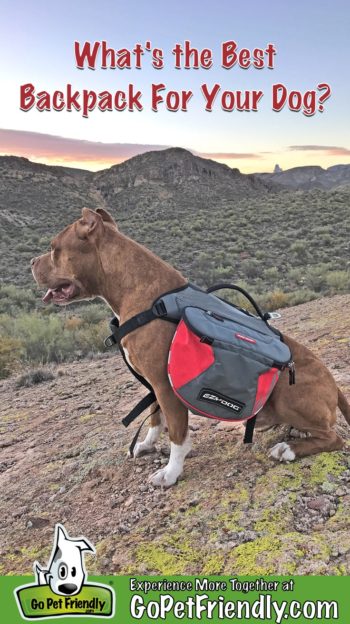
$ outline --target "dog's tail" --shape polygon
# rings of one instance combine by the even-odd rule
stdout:
[[[340,410],[344,416],[349,425],[350,425],[350,405],[345,396],[342,392],[338,386],[338,406]]]

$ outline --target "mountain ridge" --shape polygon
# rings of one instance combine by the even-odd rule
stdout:
[[[139,155],[111,168],[97,172],[50,166],[15,157],[0,157],[0,271],[2,283],[33,289],[34,285],[30,271],[30,259],[48,249],[52,237],[66,225],[78,218],[84,205],[91,208],[103,207],[111,212],[123,232],[149,248],[162,258],[173,264],[189,278],[203,286],[221,280],[242,281],[258,298],[276,290],[290,293],[306,288],[301,297],[333,292],[327,281],[337,279],[345,289],[349,235],[346,231],[348,218],[349,191],[340,189],[326,191],[313,188],[299,193],[253,174],[241,174],[238,169],[196,156],[179,147]],[[336,276],[327,275],[337,271],[341,274]],[[332,255],[328,249],[332,244]]]
[[[284,188],[295,190],[310,190],[316,188],[323,190],[328,190],[350,186],[350,164],[339,164],[324,168],[318,165],[297,166],[285,170],[270,172],[260,172],[245,174],[238,169],[208,158],[204,158],[186,149],[178,147],[173,147],[160,150],[152,150],[137,155],[104,169],[93,172],[80,168],[69,167],[64,165],[53,165],[38,163],[27,158],[10,155],[0,156],[0,174],[6,164],[12,168],[21,165],[26,169],[32,168],[36,171],[51,171],[59,175],[85,176],[92,180],[102,180],[107,174],[125,172],[136,163],[154,162],[154,164],[173,159],[181,161],[185,164],[196,163],[199,171],[199,164],[208,175],[219,175],[221,179],[226,175],[232,179],[236,176],[243,176],[248,180],[258,180],[271,189],[277,190]]]

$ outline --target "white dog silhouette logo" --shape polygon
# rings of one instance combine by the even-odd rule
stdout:
[[[55,536],[53,548],[49,564],[47,569],[42,568],[37,561],[33,566],[38,585],[49,585],[52,591],[59,595],[74,595],[79,593],[86,577],[86,573],[84,563],[84,550],[95,554],[95,549],[87,539],[83,538],[73,539],[69,537],[63,525],[57,523],[55,531]]]
[[[103,617],[110,618],[114,616],[115,602],[115,591],[106,584],[87,582],[87,574],[85,569],[84,556],[86,552],[96,554],[95,548],[85,537],[71,538],[62,524],[56,524],[54,542],[49,562],[45,568],[37,560],[33,565],[36,583],[17,588],[14,593],[21,616],[26,620],[73,616]]]

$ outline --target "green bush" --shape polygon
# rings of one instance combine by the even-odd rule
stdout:
[[[44,315],[37,313],[26,313],[18,315],[14,320],[8,315],[0,315],[0,339],[4,339],[8,335],[12,341],[20,338],[17,352],[20,346],[20,360],[24,363],[33,362],[43,364],[51,362],[61,362],[83,357],[89,353],[96,353],[104,350],[103,340],[108,332],[107,323],[103,321],[97,324],[86,323],[78,317],[65,318],[65,316],[56,314]]]
[[[249,278],[254,278],[260,276],[262,273],[262,263],[261,263],[253,258],[249,259],[245,259],[241,264],[241,268],[244,274]]]
[[[299,240],[291,244],[290,249],[291,252],[301,261],[303,261],[307,259],[308,255],[308,249],[309,245],[307,241],[303,240]]]
[[[264,279],[269,280],[267,281],[273,280],[273,281],[278,279],[280,277],[280,273],[277,267],[270,267],[264,271]]]
[[[292,306],[301,304],[315,299],[319,296],[315,291],[305,288],[303,289],[299,289],[292,292],[289,296],[289,305]]]
[[[339,292],[344,292],[349,290],[350,282],[350,275],[349,271],[331,271],[326,276],[326,281],[327,285],[331,287],[334,291]]]
[[[0,336],[0,379],[6,378],[9,376],[19,368],[19,364],[22,353],[22,344],[20,340],[16,338],[4,336]]]
[[[305,273],[305,282],[306,286],[313,290],[317,292],[321,292],[325,288],[326,284],[326,271],[322,267],[316,266],[308,269]]]
[[[35,307],[36,299],[37,299],[33,291],[28,288],[27,289],[19,288],[12,284],[0,285],[0,314],[12,312],[13,314],[17,310],[31,310]]]

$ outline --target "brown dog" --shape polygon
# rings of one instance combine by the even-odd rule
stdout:
[[[102,209],[92,210],[84,208],[80,219],[67,227],[52,240],[51,251],[32,260],[32,271],[35,279],[39,285],[48,288],[44,301],[62,304],[99,297],[106,301],[122,323],[134,315],[150,307],[155,299],[165,292],[185,284],[186,280],[180,273],[142,246],[120,233],[111,215]],[[259,415],[259,420],[267,419],[269,423],[288,424],[302,432],[308,433],[309,437],[289,443],[282,442],[275,445],[269,453],[272,457],[281,461],[290,461],[303,456],[320,452],[342,449],[343,441],[333,429],[336,419],[337,404],[350,425],[350,407],[331,374],[319,359],[305,347],[288,337],[284,337],[292,352],[297,371],[297,384],[289,387],[288,372],[284,371],[269,400]],[[161,412],[165,417],[169,432],[171,447],[169,463],[150,478],[154,485],[169,486],[175,483],[182,472],[184,460],[190,449],[188,429],[188,411],[172,391],[167,375],[167,361],[170,343],[174,333],[174,325],[160,320],[155,320],[127,335],[123,340],[123,346],[133,368],[146,378],[153,386]],[[145,440],[135,447],[135,456],[153,449],[154,445],[163,429],[162,415],[159,410],[151,418],[151,425]]]

